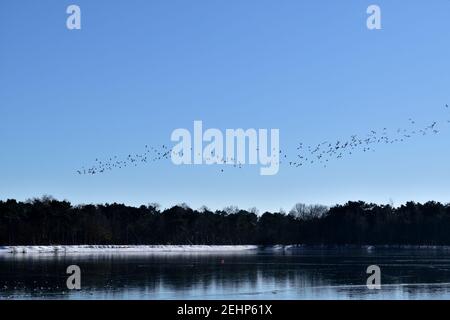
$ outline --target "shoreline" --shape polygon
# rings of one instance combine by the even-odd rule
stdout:
[[[5,254],[35,254],[48,253],[59,254],[82,253],[147,253],[170,252],[182,253],[197,252],[240,252],[244,251],[257,250],[259,246],[253,245],[179,245],[49,245],[45,246],[0,246],[0,255]]]
[[[123,253],[213,253],[236,252],[275,251],[291,251],[307,249],[325,250],[330,249],[336,250],[355,249],[363,250],[369,252],[374,250],[385,249],[422,250],[450,250],[450,245],[311,245],[300,244],[296,245],[200,245],[34,245],[28,246],[24,245],[12,246],[0,246],[0,255],[29,254],[47,254],[104,253],[118,254]]]

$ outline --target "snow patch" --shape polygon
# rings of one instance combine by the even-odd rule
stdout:
[[[254,245],[175,245],[66,245],[54,245],[52,246],[0,246],[0,254],[28,254],[51,253],[58,254],[81,253],[102,253],[106,252],[111,253],[142,252],[147,252],[151,253],[156,252],[224,252],[252,250],[258,249],[258,246]]]

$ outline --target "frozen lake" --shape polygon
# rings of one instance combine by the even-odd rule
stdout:
[[[450,299],[450,249],[390,249],[344,248],[334,249],[304,248],[284,250],[225,250],[218,252],[211,250],[192,252],[183,249],[173,252],[139,252],[130,250],[116,253],[111,250],[97,250],[93,252],[42,252],[38,254],[22,253],[10,254],[0,253],[0,299],[211,299]],[[66,286],[66,268],[70,265],[78,265],[81,270],[81,290],[68,290]],[[366,268],[370,265],[378,265],[381,269],[381,290],[369,290],[366,286]]]

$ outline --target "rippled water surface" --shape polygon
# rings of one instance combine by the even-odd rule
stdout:
[[[302,249],[285,251],[254,251],[219,253],[177,253],[75,254],[61,255],[47,254],[12,254],[0,255],[0,299],[226,299],[450,299],[450,251],[437,249]],[[366,286],[366,268],[370,265],[378,265],[381,269],[382,289],[370,291]],[[81,290],[68,290],[66,286],[66,268],[70,265],[78,265],[81,269]]]

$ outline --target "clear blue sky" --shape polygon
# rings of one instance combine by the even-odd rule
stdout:
[[[205,127],[226,128],[279,128],[282,149],[292,150],[298,141],[311,144],[348,137],[353,133],[363,135],[372,128],[406,126],[409,116],[425,125],[434,120],[445,122],[444,104],[450,102],[450,1],[334,1],[202,0],[164,1],[0,0],[0,198],[25,199],[46,194],[75,203],[121,202],[136,205],[158,202],[166,207],[183,201],[194,207],[205,205],[215,209],[233,204],[245,208],[256,206],[262,210],[290,209],[296,202],[334,204],[356,199],[381,203],[431,200],[450,201],[450,126],[441,126],[439,135],[419,137],[406,143],[379,147],[375,153],[359,153],[332,163],[326,168],[314,165],[303,168],[281,167],[277,176],[260,176],[256,165],[220,173],[217,166],[175,166],[169,161],[118,170],[95,176],[74,174],[80,166],[92,164],[95,159],[141,151],[144,145],[168,143],[174,128],[192,128],[193,120],[203,120]],[[375,2],[382,10],[382,30],[370,31],[366,28],[366,7]],[[82,14],[82,29],[71,31],[66,28],[66,7],[71,4],[80,5]]]

